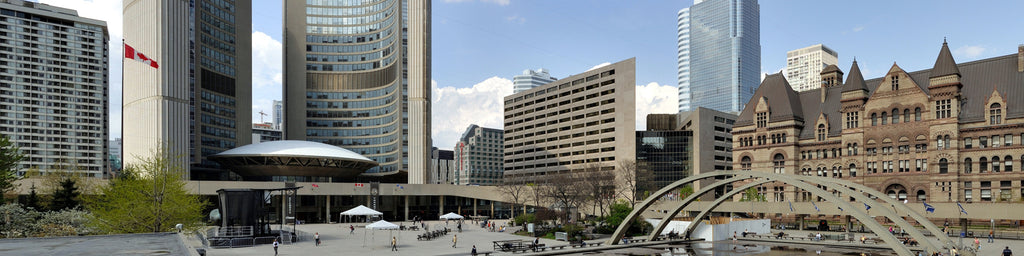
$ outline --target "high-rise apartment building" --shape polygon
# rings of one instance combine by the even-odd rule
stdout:
[[[282,126],[283,124],[283,113],[284,115],[283,109],[284,111],[283,102],[281,101],[275,100],[273,101],[272,112],[272,116],[274,128],[279,130],[284,128]]]
[[[282,140],[282,131],[275,128],[273,123],[253,123],[252,126],[252,143],[259,143],[273,141],[277,141]]]
[[[219,168],[216,163],[207,160],[207,156],[250,143],[251,125],[251,1],[196,0],[192,1],[170,0],[124,0],[123,4],[124,42],[159,64],[158,68],[130,59],[123,60],[123,139],[126,164],[137,163],[139,156],[145,157],[158,148],[166,148],[170,153],[183,156],[179,163],[190,167],[192,177]]]
[[[820,88],[821,86],[820,75],[825,68],[830,65],[837,65],[838,59],[838,53],[822,44],[819,44],[787,52],[787,58],[785,71],[786,77],[793,89],[799,92]]]
[[[523,91],[531,89],[535,87],[541,86],[554,81],[558,78],[553,77],[549,74],[548,70],[542,68],[537,70],[524,70],[522,74],[513,77],[513,85],[514,93],[519,93]]]
[[[123,157],[122,145],[122,141],[119,137],[108,141],[108,150],[109,168],[110,172],[108,174],[112,173],[116,173],[123,169],[122,161]]]
[[[454,184],[463,185],[501,185],[504,171],[503,166],[503,138],[504,130],[482,127],[472,124],[465,131],[455,147],[455,160],[456,164],[455,175],[453,178]]]
[[[703,107],[725,112],[739,112],[751,96],[759,84],[760,68],[759,20],[759,5],[757,0],[695,0],[693,5],[680,11],[678,15],[678,68],[679,110],[686,111],[699,107]]]
[[[77,11],[33,2],[13,0],[0,0],[0,133],[8,137],[25,155],[19,167],[23,171],[34,167],[46,173],[55,164],[70,163],[90,177],[100,177],[108,171],[107,139],[109,135],[108,112],[108,32],[106,22],[77,16]]]
[[[307,140],[339,146],[368,157],[381,165],[366,172],[377,173],[408,171],[408,182],[416,184],[427,183],[430,164],[430,27],[430,1],[392,0],[373,1],[319,0],[286,1],[284,5],[284,99],[285,103],[284,128],[285,137],[290,140]]]
[[[601,171],[615,171],[619,160],[635,159],[635,101],[635,59],[632,58],[578,74],[504,98],[504,178],[509,179],[524,179],[530,182],[543,182],[548,175],[566,174],[572,171],[587,171],[592,164],[599,165]]]
[[[432,148],[431,161],[432,168],[430,174],[429,172],[428,184],[454,184],[454,175],[456,167],[454,154],[454,150],[441,150],[436,148]]]

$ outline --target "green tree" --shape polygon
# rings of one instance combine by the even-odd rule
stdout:
[[[762,202],[766,201],[766,200],[765,196],[759,193],[758,192],[755,187],[750,187],[752,188],[749,188],[745,191],[743,196],[740,201],[749,202],[747,201]]]
[[[76,209],[80,204],[78,198],[81,193],[79,192],[75,181],[69,178],[66,178],[60,181],[58,189],[54,193],[49,209],[52,211],[59,211],[67,209]]]
[[[41,210],[42,208],[40,204],[39,203],[39,197],[34,182],[30,188],[30,194],[25,198],[24,207],[29,208],[31,208],[37,210]]]
[[[694,189],[692,185],[688,184],[689,185],[686,185],[680,189],[679,196],[680,199],[683,199],[689,196],[694,193],[695,193]]]
[[[184,172],[185,168],[181,166],[180,155],[173,155],[166,149],[154,151],[153,156],[141,159],[140,163],[126,166],[122,174],[111,181],[107,187],[102,188],[99,195],[88,199],[86,206],[93,213],[95,225],[100,231],[108,233],[125,233],[164,232],[170,230],[174,225],[180,223],[190,227],[200,222],[203,216],[202,210],[208,203],[199,196],[188,194],[185,188]]]
[[[0,194],[4,195],[16,188],[16,184],[14,182],[20,179],[18,172],[20,168],[19,165],[24,156],[20,151],[20,148],[18,147],[5,135],[0,134]],[[2,197],[0,197],[0,202],[2,202]]]

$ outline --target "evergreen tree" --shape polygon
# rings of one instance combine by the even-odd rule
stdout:
[[[54,192],[50,207],[50,211],[58,211],[66,209],[74,209],[79,206],[78,196],[80,195],[76,186],[75,181],[69,178],[61,180],[59,188]]]
[[[24,203],[24,207],[34,209],[38,211],[38,210],[42,210],[42,209],[39,203],[39,197],[36,190],[36,187],[33,183],[30,189],[30,193],[26,198]]]
[[[5,135],[0,134],[0,194],[6,194],[14,189],[16,185],[14,182],[21,178],[17,174],[20,168],[19,165],[24,156],[21,153],[19,148]],[[0,197],[0,202],[2,202],[2,197]]]

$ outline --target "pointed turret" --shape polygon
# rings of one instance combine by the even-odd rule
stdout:
[[[932,70],[930,78],[932,78],[956,74],[958,76],[960,76],[960,73],[956,63],[952,56],[947,43],[944,39],[943,44],[937,59]]]
[[[846,81],[843,87],[843,92],[848,92],[860,90],[867,92],[868,90],[866,83],[863,77],[856,60],[854,59],[848,76]]]

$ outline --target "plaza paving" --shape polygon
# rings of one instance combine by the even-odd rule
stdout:
[[[417,236],[424,231],[407,231],[367,230],[361,227],[367,223],[353,223],[356,227],[354,234],[349,234],[349,223],[333,224],[305,224],[296,226],[298,230],[312,234],[316,232],[320,233],[322,244],[316,247],[312,241],[306,241],[290,244],[283,244],[279,249],[279,255],[468,255],[474,244],[479,252],[493,251],[492,241],[501,240],[532,240],[532,238],[499,232],[490,232],[468,221],[464,224],[462,233],[456,232],[454,222],[449,223],[448,227],[454,230],[450,234],[431,240],[417,240]],[[821,249],[834,251],[841,246],[846,249],[838,249],[847,253],[861,245],[857,243],[830,241],[812,242],[801,241],[799,245],[781,242],[765,241],[770,244],[775,243],[780,245],[787,244],[810,251]],[[1017,255],[1024,255],[1024,241],[1016,240],[996,239],[994,243],[989,243],[983,238],[979,255],[999,255],[1004,246],[1010,246]],[[259,245],[254,247],[215,249],[209,249],[207,255],[215,256],[224,255],[273,255],[272,245]],[[597,255],[627,255],[631,253],[654,254],[665,249],[655,246],[650,246],[646,248],[625,248],[606,251]],[[398,238],[398,252],[390,252],[390,239],[392,235]],[[566,245],[568,242],[541,239],[540,243],[548,245]],[[813,231],[805,231],[785,230],[791,236],[805,236]],[[427,221],[433,230],[435,226],[444,226],[444,221]],[[452,248],[452,238],[458,236],[457,248]],[[774,252],[765,255],[786,255],[792,252]],[[964,238],[964,244],[972,243],[973,239]],[[511,255],[513,253],[496,252],[495,254]],[[557,251],[571,253],[571,249]],[[875,245],[867,245],[863,248],[876,247]],[[408,227],[412,222],[403,222]],[[504,224],[503,220],[498,222],[499,225]],[[602,242],[605,240],[596,240],[592,242]],[[829,252],[822,255],[831,255]],[[874,236],[867,234],[869,238]]]
[[[113,235],[55,237],[43,238],[30,238],[0,239],[0,255],[71,255],[94,256],[121,255],[187,255],[191,253],[182,242],[177,233],[153,233],[151,234],[135,234]]]

